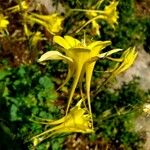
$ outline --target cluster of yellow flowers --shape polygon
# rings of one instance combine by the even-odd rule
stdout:
[[[66,111],[66,115],[62,118],[56,121],[50,120],[44,123],[55,127],[53,127],[40,134],[35,136],[32,138],[34,145],[36,145],[45,139],[55,134],[62,133],[68,133],[77,132],[86,133],[90,133],[94,132],[91,106],[90,97],[90,88],[91,80],[95,64],[98,59],[108,59],[116,62],[116,64],[112,70],[110,75],[104,84],[111,80],[113,78],[127,69],[132,65],[134,61],[137,56],[137,53],[134,46],[132,49],[131,47],[125,50],[120,58],[112,58],[111,55],[120,51],[124,51],[122,49],[113,49],[107,52],[103,52],[104,48],[111,44],[111,41],[93,41],[90,43],[86,43],[85,41],[81,41],[68,35],[63,36],[65,37],[58,36],[54,36],[53,42],[61,46],[61,49],[56,51],[56,50],[49,51],[42,55],[38,61],[40,64],[48,60],[65,60],[68,64],[68,73],[66,78],[62,85],[58,89],[62,88],[72,77],[73,81],[68,100]],[[117,8],[118,2],[112,1],[109,5],[105,7],[103,11],[99,10],[93,10],[75,9],[72,11],[81,11],[85,12],[89,16],[90,20],[85,23],[77,32],[78,32],[91,22],[94,29],[95,27],[97,35],[99,32],[99,25],[96,19],[101,19],[105,20],[114,28],[117,23],[118,15]],[[74,107],[70,108],[75,90],[79,84],[81,99]],[[82,83],[84,80],[84,76],[85,78],[86,90],[86,94],[83,94]],[[42,18],[37,15],[32,14],[33,17]]]
[[[122,51],[122,49],[113,49],[107,52],[102,52],[103,49],[107,46],[111,44],[111,41],[95,41],[89,44],[83,43],[76,39],[70,36],[67,35],[63,37],[59,36],[54,36],[54,42],[60,45],[64,49],[61,49],[63,53],[62,53],[58,51],[50,51],[43,54],[39,60],[39,62],[43,62],[49,60],[63,60],[67,62],[68,64],[68,74],[65,81],[64,82],[61,86],[61,87],[65,85],[70,79],[71,78],[73,78],[73,82],[68,101],[68,103],[66,111],[66,116],[62,118],[68,118],[68,115],[73,115],[74,117],[70,117],[70,122],[72,122],[78,118],[78,120],[84,119],[79,117],[84,117],[82,116],[78,116],[77,112],[75,116],[72,113],[71,109],[69,113],[69,111],[75,90],[78,84],[80,88],[82,100],[85,104],[87,99],[87,102],[88,108],[86,108],[86,105],[83,105],[83,108],[79,108],[82,110],[87,109],[88,117],[89,115],[88,120],[85,120],[85,123],[91,122],[91,127],[90,125],[91,130],[89,130],[89,125],[88,128],[84,127],[82,132],[80,128],[80,132],[89,133],[89,131],[93,132],[93,127],[92,114],[90,100],[90,87],[92,75],[95,64],[98,59],[107,58],[117,62],[115,67],[113,69],[111,75],[107,80],[107,82],[114,77],[129,68],[133,63],[137,55],[137,53],[134,48],[130,48],[124,51],[121,57],[122,58],[111,58],[110,55],[117,52]],[[82,82],[85,75],[86,87],[86,96],[83,95],[82,88]],[[73,130],[64,130],[67,132],[75,132],[79,130],[79,129],[75,122],[74,126],[77,128]],[[61,133],[60,129],[57,133]],[[65,124],[63,128],[66,128]],[[76,105],[73,109],[77,107]]]
[[[31,26],[32,25],[35,23],[36,23],[44,27],[45,27],[46,30],[52,34],[55,35],[55,33],[58,33],[61,29],[62,31],[61,25],[63,20],[63,16],[62,18],[59,14],[55,13],[53,13],[49,15],[43,15],[35,13],[30,13],[29,8],[30,8],[28,3],[25,1],[23,1],[17,5],[7,9],[8,12],[12,13],[21,12],[19,11],[23,12],[21,13],[23,17],[24,20],[23,21],[24,26],[26,27],[25,34],[28,36],[32,33],[26,30],[29,30],[27,26],[28,22]]]
[[[27,2],[23,1],[21,3],[6,10],[11,13],[21,12],[23,19],[23,25],[25,34],[27,37],[31,37],[31,46],[35,46],[39,40],[43,39],[42,33],[39,31],[33,33],[29,30],[28,25],[32,26],[36,23],[44,27],[53,36],[53,42],[59,45],[62,48],[59,50],[52,50],[42,55],[38,61],[40,64],[48,60],[65,60],[68,64],[68,73],[66,78],[63,84],[59,88],[59,89],[63,87],[72,77],[73,81],[68,100],[66,111],[66,115],[60,119],[55,121],[49,120],[45,120],[44,124],[55,126],[38,135],[37,135],[30,139],[33,140],[34,145],[36,145],[45,139],[55,134],[62,133],[80,132],[83,133],[90,133],[94,132],[91,106],[90,95],[90,86],[93,72],[95,64],[98,59],[108,59],[116,62],[116,64],[112,70],[111,69],[111,74],[105,82],[106,83],[116,76],[124,71],[130,67],[133,63],[137,55],[135,48],[129,48],[125,50],[120,58],[112,58],[111,55],[123,50],[121,49],[112,49],[107,52],[103,52],[104,48],[111,44],[111,41],[94,41],[87,43],[84,41],[80,41],[72,36],[66,35],[63,37],[56,35],[58,33],[62,30],[61,26],[64,19],[59,14],[55,13],[48,15],[43,15],[35,13],[31,13],[29,10],[29,6]],[[117,8],[118,2],[114,0],[107,6],[102,10],[98,10],[94,9],[90,10],[79,9],[75,9],[72,11],[80,11],[85,12],[85,14],[90,19],[84,24],[80,28],[77,32],[78,32],[90,23],[92,23],[92,27],[96,32],[96,34],[100,34],[99,30],[100,26],[97,20],[105,20],[114,28],[117,23],[118,15]],[[78,102],[74,107],[70,108],[73,98],[74,92],[79,84],[81,98]],[[7,26],[9,23],[6,16],[0,15],[0,33],[7,30]],[[82,83],[84,80],[85,77],[85,82],[86,94],[83,94]],[[103,0],[98,1],[99,6]]]
[[[113,1],[110,3],[111,4],[107,6],[103,9],[105,10],[98,10],[94,9],[90,10],[82,9],[74,9],[71,11],[77,11],[86,12],[86,14],[90,20],[88,21],[76,31],[78,32],[82,30],[80,29],[82,29],[90,23],[92,23],[92,28],[94,32],[95,29],[95,33],[98,35],[100,35],[100,30],[99,32],[100,27],[99,23],[96,21],[100,20],[104,20],[109,23],[112,28],[115,28],[115,25],[119,23],[117,21],[118,17],[118,13],[117,8],[118,3],[117,1]],[[99,4],[103,3],[100,1],[102,0],[98,1],[102,3]]]
[[[30,12],[30,8],[29,4],[25,1],[20,1],[20,3],[19,4],[14,6],[7,9],[6,8],[6,12],[9,14],[14,13],[20,13],[21,16],[22,14],[23,21],[22,19],[22,24],[24,28],[24,32],[26,36],[30,39],[30,44],[33,48],[34,47],[37,45],[38,41],[40,41],[44,39],[42,34],[40,31],[32,32],[29,28],[28,26],[32,27],[34,24],[38,24],[45,28],[50,34],[54,35],[58,33],[62,30],[62,28],[61,26],[64,19],[64,18],[57,13],[54,13],[46,15],[39,14]],[[9,23],[6,16],[5,18],[1,13],[0,16],[0,33],[3,33],[7,31],[7,26]]]

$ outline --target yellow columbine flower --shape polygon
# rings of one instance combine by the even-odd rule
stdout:
[[[109,5],[104,8],[104,10],[99,10],[91,9],[93,10],[79,9],[73,9],[73,11],[79,11],[86,12],[86,13],[90,20],[88,21],[79,29],[76,31],[78,32],[82,29],[87,25],[90,23],[94,24],[92,23],[95,21],[100,20],[104,20],[108,22],[114,29],[116,27],[113,25],[118,24],[117,19],[118,19],[118,15],[117,8],[118,2],[116,1],[112,1]],[[97,25],[96,24],[97,34],[99,29]]]
[[[3,16],[1,13],[0,16],[0,33],[2,33],[3,35],[4,31],[7,31],[7,27],[9,23],[9,21],[8,21],[6,16]]]
[[[7,9],[7,11],[11,11],[9,12],[14,13],[16,12],[28,10],[29,6],[27,2],[25,1],[20,2],[18,5],[16,5]]]
[[[124,52],[121,57],[122,60],[121,63],[117,64],[115,68],[116,68],[114,72],[115,75],[116,73],[116,75],[121,73],[122,72],[123,72],[129,68],[134,62],[136,58],[138,53],[137,52],[135,49],[135,47],[131,48],[132,47],[129,48],[125,51]]]
[[[134,62],[136,58],[138,53],[137,52],[135,49],[135,47],[131,48],[133,47],[131,47],[129,48],[123,52],[123,53],[120,59],[117,59],[109,58],[114,61],[118,61],[118,62],[115,66],[113,70],[110,72],[112,72],[108,79],[107,79],[105,83],[109,81],[116,76],[121,73],[125,71],[130,67],[131,67],[131,66]]]
[[[66,113],[68,112],[73,96],[74,93],[78,83],[79,83],[80,89],[82,94],[82,82],[85,74],[86,76],[86,92],[88,103],[90,113],[91,113],[90,98],[90,86],[93,70],[97,59],[102,58],[110,55],[113,53],[120,51],[120,49],[115,49],[110,51],[106,53],[102,53],[102,50],[107,46],[111,44],[111,41],[95,41],[89,44],[87,44],[76,39],[70,36],[64,36],[64,38],[60,36],[54,36],[54,42],[58,44],[63,47],[62,51],[66,54],[65,55],[61,53],[58,51],[50,51],[43,54],[39,60],[39,62],[42,62],[48,60],[63,60],[67,61],[69,65],[68,70],[68,74],[65,81],[64,82],[61,87],[65,85],[69,80],[72,76],[74,78],[68,102]]]
[[[27,21],[29,21],[31,23],[36,23],[41,25],[45,27],[47,31],[54,35],[54,34],[59,32],[63,29],[62,28],[61,26],[64,19],[63,17],[56,13],[48,15],[43,15],[32,13],[31,15],[27,15],[25,16]]]
[[[118,15],[117,8],[118,2],[114,1],[113,1],[109,4],[111,5],[106,6],[103,13],[105,21],[106,20],[114,29],[116,27],[114,25],[118,23],[117,20],[119,16]]]
[[[76,105],[76,106],[72,108],[68,114],[60,119],[55,121],[50,120],[46,120],[42,119],[43,121],[41,123],[49,125],[51,125],[55,126],[47,130],[42,133],[37,135],[32,138],[34,146],[35,146],[44,140],[54,135],[54,134],[67,133],[79,132],[80,133],[90,133],[94,132],[94,131],[91,124],[92,120],[91,122],[92,117],[91,116],[86,108],[82,108],[81,105],[83,100],[81,99]]]
[[[135,49],[135,47],[131,48],[133,47],[131,47],[129,48],[123,52],[123,55],[122,53],[121,58],[117,59],[119,58],[112,58],[108,56],[109,57],[105,57],[113,61],[116,61],[117,63],[114,67],[113,69],[107,71],[111,73],[109,77],[103,82],[103,84],[98,87],[94,95],[96,95],[100,92],[101,88],[101,86],[106,84],[107,83],[112,79],[121,73],[125,71],[130,67],[131,67],[131,64],[132,66],[136,58],[138,53],[137,52]],[[102,57],[106,54],[104,54],[100,56],[102,56]]]

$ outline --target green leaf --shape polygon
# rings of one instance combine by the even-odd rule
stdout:
[[[42,76],[39,80],[39,84],[43,86],[45,88],[53,88],[53,84],[50,79],[49,77],[45,76],[43,78]]]
[[[10,109],[11,122],[12,121],[17,121],[22,119],[20,118],[22,117],[18,116],[18,107],[14,104],[13,103]]]
[[[11,73],[5,70],[0,70],[0,80],[2,80],[7,76],[11,74]]]

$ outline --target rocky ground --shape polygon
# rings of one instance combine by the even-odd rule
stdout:
[[[123,74],[117,78],[120,86],[122,83],[123,82],[129,82],[135,76],[140,77],[140,82],[141,88],[145,89],[146,90],[150,89],[150,54],[146,53],[141,45],[138,49],[139,53],[138,52],[138,56],[133,66]],[[144,148],[144,150],[150,150],[150,104],[148,103],[147,102],[146,106],[149,106],[149,111],[145,114],[141,115],[137,120],[136,125],[136,127],[135,127],[137,131],[142,131],[146,132],[146,142]],[[150,102],[150,98],[148,101]]]

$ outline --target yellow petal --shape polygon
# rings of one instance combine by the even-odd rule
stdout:
[[[3,20],[5,19],[1,20],[0,18],[0,28],[7,28],[7,26],[9,23],[9,21],[7,20]]]
[[[74,74],[75,72],[75,67],[73,63],[69,63],[67,76],[65,80],[66,81],[63,81],[62,85],[60,85],[56,91],[57,91],[63,87],[70,79]]]
[[[7,28],[8,24],[9,24],[9,21],[8,21],[6,16],[3,16],[3,14],[0,14],[0,28],[4,29]]]
[[[72,101],[73,95],[74,93],[76,88],[79,81],[82,70],[82,65],[78,65],[78,66],[75,71],[74,78],[70,92],[70,93],[67,106],[66,111],[66,115],[68,112]]]
[[[137,57],[137,52],[135,51],[135,47],[133,48],[129,48],[125,51],[124,52],[121,57],[122,58],[122,62],[116,64],[116,66],[114,66],[114,69],[111,74],[108,78],[104,83],[105,84],[113,78],[119,74],[123,72],[129,68],[133,63],[134,62],[136,57]]]
[[[29,37],[32,33],[29,29],[27,25],[27,24],[22,25],[24,26],[24,31],[26,36]]]
[[[65,37],[64,35],[64,38],[69,45],[71,49],[72,46],[73,47],[77,47],[81,42],[78,40],[70,36],[66,35]]]
[[[110,42],[112,41],[96,41],[94,42],[93,42],[87,46],[89,47],[87,48],[91,49],[91,57],[98,55],[102,49],[103,49],[112,43]]]
[[[52,20],[51,27],[50,28],[51,32],[56,33],[60,32],[62,29],[62,25],[61,27],[63,19],[63,18],[59,16],[58,16]],[[54,20],[54,24],[53,22]]]
[[[120,73],[126,70],[132,65],[135,60],[135,58],[136,58],[138,53],[135,51],[135,46],[134,48],[130,48],[125,51],[123,55],[124,59],[124,60],[118,69],[118,73]]]
[[[104,10],[104,15],[106,15],[106,16],[105,20],[114,28],[116,27],[113,25],[119,23],[117,22],[118,16],[117,8],[118,2],[117,1],[113,1],[109,4],[111,5],[106,6]]]
[[[39,41],[40,41],[44,39],[41,32],[37,31],[37,32],[33,34],[34,35],[30,38],[30,42],[31,46],[36,47]]]
[[[39,60],[37,61],[40,62],[41,62],[49,60],[65,60],[72,63],[74,61],[72,59],[64,55],[57,51],[51,51],[47,52],[41,56]]]
[[[112,50],[111,50],[107,52],[103,53],[98,56],[100,58],[104,58],[111,55],[120,51],[122,51],[122,49],[114,49]]]
[[[66,49],[72,48],[71,47],[65,39],[60,36],[54,36],[53,41],[61,46]]]

